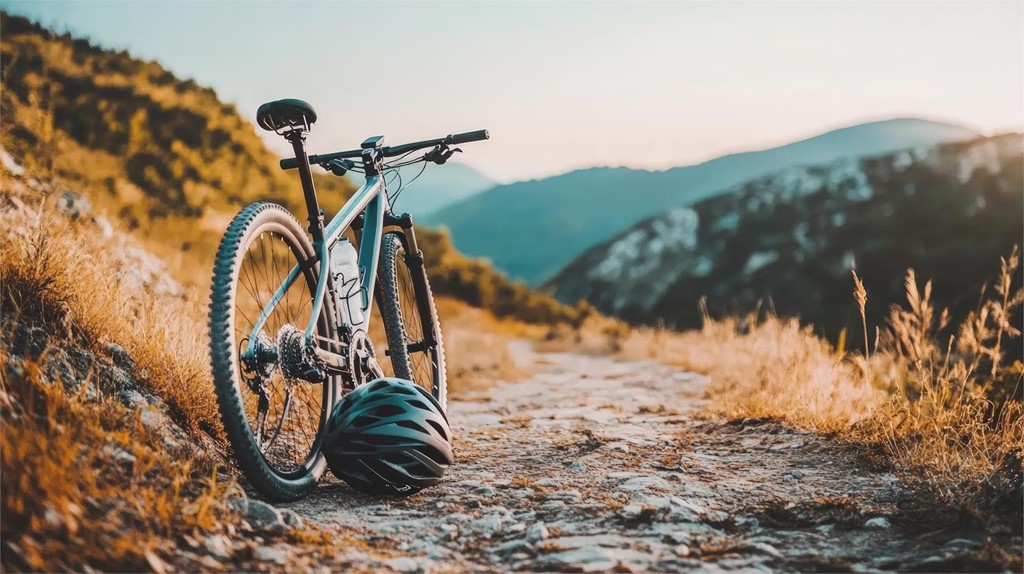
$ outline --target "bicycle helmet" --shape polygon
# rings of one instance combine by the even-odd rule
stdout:
[[[394,378],[380,378],[360,386],[349,393],[335,406],[327,425],[323,451],[329,467],[334,474],[359,491],[375,494],[407,496],[438,483],[453,460],[451,433],[446,415],[435,399],[424,389],[410,382]]]

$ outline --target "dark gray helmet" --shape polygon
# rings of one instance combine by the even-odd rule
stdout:
[[[450,430],[446,414],[429,392],[410,382],[394,378],[381,378],[360,386],[345,396],[335,407],[327,424],[323,451],[329,467],[333,473],[356,489],[368,493],[406,496],[438,483],[453,460]]]

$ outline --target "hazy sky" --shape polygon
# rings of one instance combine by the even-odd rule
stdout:
[[[0,6],[143,58],[157,60],[177,74],[213,88],[251,119],[260,102],[295,96],[313,102],[321,118],[309,140],[314,152],[352,148],[368,135],[384,134],[390,144],[479,128],[491,129],[491,142],[466,145],[466,161],[500,181],[536,177],[590,165],[620,165],[659,168],[702,161],[725,152],[768,146],[862,120],[911,115],[960,122],[987,133],[1024,126],[1024,2],[695,3],[529,2],[58,2],[0,1]]]

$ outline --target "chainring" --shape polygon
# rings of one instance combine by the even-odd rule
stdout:
[[[384,376],[383,370],[377,361],[370,338],[364,330],[356,330],[352,335],[348,348],[348,362],[350,373],[345,382],[347,390],[351,390],[363,384]]]

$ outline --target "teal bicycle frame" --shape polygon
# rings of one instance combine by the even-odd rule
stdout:
[[[313,344],[314,331],[323,306],[330,277],[330,250],[346,229],[352,226],[358,216],[365,212],[364,225],[359,246],[358,261],[361,274],[361,307],[363,314],[363,322],[353,328],[364,326],[369,323],[372,310],[372,294],[375,286],[384,220],[384,214],[389,208],[385,184],[382,174],[368,176],[361,187],[324,228],[321,238],[314,237],[314,261],[318,261],[319,271],[310,317],[305,333],[307,345]],[[245,353],[254,353],[256,341],[268,318],[277,305],[301,274],[307,263],[295,265],[264,308],[250,333]],[[319,354],[327,352],[314,345],[314,350]]]

